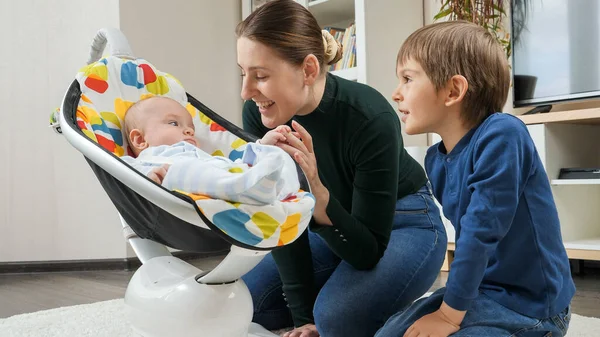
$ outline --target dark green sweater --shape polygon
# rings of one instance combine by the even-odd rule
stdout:
[[[423,168],[404,150],[399,119],[394,109],[381,94],[371,87],[328,74],[323,98],[317,109],[308,115],[294,117],[312,136],[320,179],[331,195],[326,211],[334,226],[321,226],[312,221],[310,225],[311,230],[319,234],[336,254],[356,269],[365,270],[373,268],[381,258],[387,246],[390,236],[396,200],[416,191],[427,182]],[[289,306],[296,326],[314,322],[312,312],[317,292],[314,285],[311,254],[308,243],[308,236],[305,232],[296,242],[272,252],[278,267]],[[243,110],[243,130],[261,138],[269,129],[262,125],[259,111],[254,101],[246,101]]]

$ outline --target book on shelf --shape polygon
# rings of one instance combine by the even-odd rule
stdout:
[[[345,28],[331,27],[325,27],[324,29],[330,32],[330,33],[336,40],[342,44],[343,48],[343,54],[341,60],[334,64],[330,66],[328,70],[332,71],[344,69],[351,68],[356,66],[356,30],[355,25],[353,22],[349,27]]]

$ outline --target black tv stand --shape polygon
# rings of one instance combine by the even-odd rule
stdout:
[[[552,105],[541,105],[543,106],[538,106],[524,113],[523,114],[523,115],[527,115],[539,113],[547,113],[551,111],[552,107]]]

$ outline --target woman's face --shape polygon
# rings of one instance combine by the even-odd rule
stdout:
[[[242,73],[242,85],[241,96],[243,100],[253,100],[260,110],[262,124],[269,128],[274,128],[287,122],[296,114],[306,114],[303,110],[307,103],[309,89],[305,84],[304,68],[293,65],[283,59],[272,49],[263,44],[241,36],[237,42],[237,61]]]

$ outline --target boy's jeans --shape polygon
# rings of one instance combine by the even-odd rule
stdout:
[[[552,317],[542,320],[522,315],[499,304],[481,292],[479,297],[473,302],[464,319],[458,332],[450,336],[455,337],[473,337],[478,336],[494,337],[498,336],[531,337],[564,337],[568,328],[571,315],[570,308],[566,308],[560,313]],[[402,337],[406,330],[418,319],[440,308],[444,296],[445,288],[441,288],[430,296],[419,300],[409,308],[392,316],[374,337]]]
[[[356,270],[333,253],[322,238],[313,232],[308,232],[313,259],[314,277],[319,292],[314,308],[314,314],[317,328],[322,337],[372,337],[391,315],[407,306],[427,291],[436,279],[444,259],[447,243],[445,229],[441,221],[439,209],[435,204],[428,183],[417,192],[398,200],[389,244],[382,258],[374,269],[365,271]],[[270,253],[260,264],[242,278],[250,290],[254,304],[254,321],[272,330],[293,326],[293,322],[282,293],[282,287],[277,268]]]

